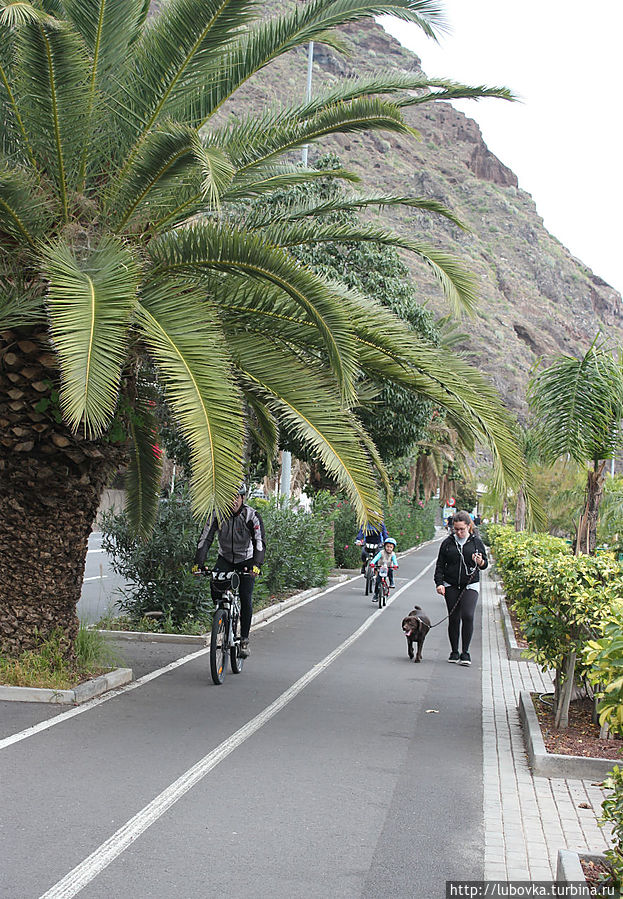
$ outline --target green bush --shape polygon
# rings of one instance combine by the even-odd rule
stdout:
[[[266,598],[280,595],[287,591],[325,585],[332,564],[329,549],[331,515],[323,511],[309,513],[294,505],[286,505],[277,498],[269,501],[250,501],[258,508],[264,522],[266,537],[266,556],[261,577],[257,579],[254,591],[254,605],[260,605]]]
[[[102,547],[111,557],[113,570],[127,581],[129,586],[120,590],[122,597],[116,602],[122,612],[137,624],[147,613],[161,612],[160,627],[167,620],[175,629],[192,619],[208,617],[212,606],[208,579],[194,576],[191,571],[201,525],[193,520],[188,491],[182,487],[172,495],[160,500],[156,522],[150,536],[143,541],[132,533],[126,514],[109,512],[102,517]]]
[[[399,497],[390,506],[385,517],[385,523],[389,535],[397,540],[397,552],[403,551],[432,538],[435,532],[434,520],[435,516],[435,505],[432,501],[426,504],[416,500],[412,502],[403,497]],[[361,548],[354,543],[359,528],[355,514],[349,503],[342,499],[338,499],[335,510],[335,527],[334,546],[336,566],[342,568],[359,568],[361,564]]]
[[[605,855],[612,872],[612,880],[619,896],[623,882],[623,771],[616,764],[604,782],[604,788],[612,792],[602,803],[602,813],[601,824],[609,824],[612,828],[612,834],[613,848],[606,851]]]

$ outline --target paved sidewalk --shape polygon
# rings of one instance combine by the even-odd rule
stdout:
[[[528,765],[517,706],[519,691],[524,690],[547,692],[552,689],[551,678],[543,676],[538,666],[530,661],[509,661],[505,649],[498,598],[493,579],[488,575],[482,581],[482,636],[483,764],[485,840],[485,880],[550,880],[555,878],[558,848],[598,853],[608,848],[607,831],[596,824],[604,794],[592,781],[533,777]],[[591,808],[580,808],[580,803],[587,803]]]

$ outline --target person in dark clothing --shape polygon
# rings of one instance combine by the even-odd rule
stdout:
[[[214,513],[204,527],[197,546],[195,564],[199,569],[204,569],[206,557],[216,534],[218,533],[218,557],[214,567],[215,571],[236,571],[241,573],[240,586],[241,614],[240,618],[241,636],[240,655],[245,659],[249,654],[249,637],[252,615],[252,601],[255,577],[260,574],[260,567],[264,560],[265,552],[265,540],[263,523],[258,511],[243,503],[247,488],[242,484],[233,503],[231,516],[220,520]],[[211,585],[212,598],[215,603],[218,599],[218,589],[213,581]]]
[[[453,516],[453,533],[442,541],[439,551],[434,576],[437,592],[444,597],[449,614],[448,629],[451,651],[448,661],[467,666],[471,664],[469,648],[473,632],[474,615],[480,588],[480,571],[488,567],[488,561],[485,547],[480,537],[474,533],[474,526],[469,513],[462,511]],[[461,652],[459,655],[459,639],[461,639]]]
[[[367,544],[375,547],[374,553],[380,549],[389,536],[384,523],[382,523],[378,526],[370,526],[364,531],[363,527],[360,528],[355,540],[356,545],[362,546],[361,556],[362,562],[361,573],[365,574],[366,565],[368,560],[368,551],[365,544]]]

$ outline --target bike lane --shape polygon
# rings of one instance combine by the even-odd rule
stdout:
[[[358,895],[387,826],[388,809],[395,803],[396,774],[405,763],[415,720],[421,718],[420,698],[438,667],[436,642],[443,646],[441,661],[446,657],[445,635],[427,641],[422,666],[408,663],[399,621],[414,601],[411,590],[376,617],[371,627],[287,706],[215,768],[80,893],[85,896],[216,896],[234,870],[242,886],[232,894],[270,895],[277,882],[293,895],[330,895],[337,884],[337,895]],[[253,656],[240,677],[229,676],[222,688],[210,686],[207,656],[1,753],[4,859],[11,859],[0,875],[2,896],[41,896],[175,779],[261,711],[356,630],[374,611],[358,579],[268,624],[253,636]],[[306,892],[326,848],[310,838],[310,831],[330,835],[328,857],[339,863],[317,893]],[[437,544],[402,558],[400,576],[413,576],[436,556]],[[368,800],[350,809],[334,830],[346,783],[349,795],[359,796],[363,785],[378,807],[371,815]],[[358,874],[344,880],[339,872],[345,858],[354,857]],[[423,579],[430,618],[437,618],[431,607],[430,570]],[[257,848],[240,863],[232,860],[249,844]],[[300,816],[301,808],[316,810],[313,823]],[[377,758],[378,783],[368,769],[371,757]],[[411,703],[406,719],[399,703]],[[460,675],[479,675],[461,668]]]

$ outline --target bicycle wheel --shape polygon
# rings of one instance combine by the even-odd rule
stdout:
[[[244,660],[240,655],[240,623],[237,615],[233,622],[234,645],[230,649],[230,655],[232,672],[236,674],[241,672],[244,664]]]
[[[228,631],[229,627],[228,612],[218,608],[214,615],[211,634],[210,655],[210,664],[211,674],[214,684],[218,685],[222,684],[225,678],[227,666],[228,648]]]
[[[385,579],[382,583],[381,595],[382,601],[382,607],[386,606],[386,602],[389,595],[389,584]]]
[[[374,587],[373,583],[374,577],[373,573],[369,564],[368,564],[366,568],[366,572],[365,576],[366,582],[365,595],[367,596],[374,591]]]

